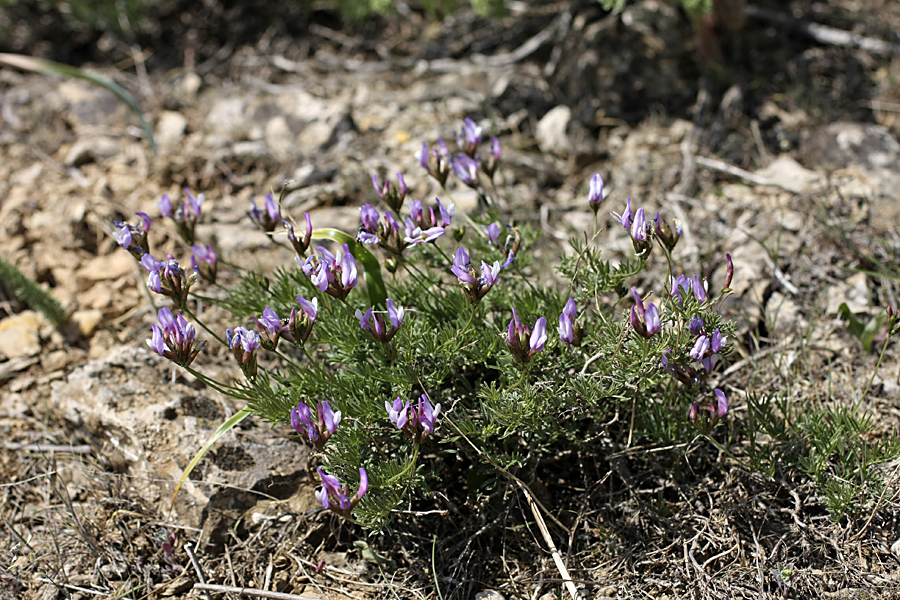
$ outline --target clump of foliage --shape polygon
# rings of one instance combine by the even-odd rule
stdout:
[[[53,324],[58,325],[65,323],[66,319],[65,313],[59,302],[36,282],[27,276],[6,260],[0,257],[0,286],[13,296],[23,302],[30,308],[40,312]]]
[[[632,240],[633,256],[616,261],[595,244],[607,202],[599,174],[589,181],[587,201],[595,216],[593,233],[570,239],[571,251],[558,258],[558,279],[535,276],[533,249],[539,233],[527,224],[507,223],[496,206],[501,150],[498,138],[485,139],[479,126],[468,118],[457,134],[454,153],[443,140],[423,145],[417,156],[420,167],[444,189],[434,206],[408,197],[405,179],[372,180],[378,201],[360,208],[361,223],[355,236],[332,229],[314,229],[308,213],[298,222],[283,213],[280,201],[270,194],[247,213],[253,224],[271,234],[283,229],[297,262],[265,274],[247,272],[218,302],[235,316],[224,336],[211,332],[191,311],[195,286],[216,281],[218,258],[213,248],[196,242],[195,226],[202,214],[204,196],[190,194],[178,204],[163,196],[159,209],[192,248],[191,268],[154,258],[149,249],[150,217],[141,213],[141,224],[117,223],[116,240],[147,268],[149,290],[168,297],[175,311],[163,306],[147,345],[216,389],[247,402],[247,408],[221,427],[214,440],[248,414],[291,426],[309,445],[321,485],[316,497],[325,509],[377,532],[390,526],[409,502],[428,503],[464,484],[469,495],[489,494],[504,477],[532,472],[543,457],[590,449],[598,458],[645,446],[674,449],[705,441],[742,466],[775,478],[788,469],[806,473],[822,490],[837,517],[862,504],[881,488],[867,485],[878,476],[872,466],[900,453],[896,435],[883,444],[870,444],[861,437],[872,424],[853,410],[817,409],[808,411],[749,395],[747,421],[732,421],[727,393],[708,384],[730,357],[735,326],[721,315],[735,269],[725,254],[726,278],[718,288],[675,267],[680,225],[627,203],[611,222]],[[190,318],[228,347],[243,376],[237,383],[212,380],[192,366],[204,346]],[[473,215],[457,214],[446,184],[451,175],[477,193],[483,210]],[[660,260],[666,275],[647,277],[650,262]]]

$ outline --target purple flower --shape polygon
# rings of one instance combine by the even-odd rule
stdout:
[[[196,225],[201,213],[202,205],[205,199],[203,193],[195,196],[185,188],[184,191],[188,198],[175,207],[170,199],[168,195],[164,194],[158,204],[162,216],[175,220],[177,232],[188,245],[193,245],[195,242],[195,231]]]
[[[317,249],[320,255],[313,254],[302,263],[299,256],[294,258],[306,275],[310,277],[312,283],[321,291],[341,300],[345,300],[351,289],[357,285],[357,267],[356,262],[346,243],[342,245],[343,252],[336,256],[320,245]]]
[[[404,404],[401,398],[398,396],[392,404],[386,401],[385,402],[385,407],[391,422],[400,430],[404,430],[408,424],[409,418],[409,411],[410,405],[409,400]]]
[[[685,296],[692,295],[701,303],[707,300],[706,288],[702,284],[698,275],[689,278],[682,274],[670,281],[672,289],[671,296],[678,299],[680,305]]]
[[[140,260],[143,255],[149,253],[149,240],[147,236],[152,223],[150,218],[145,212],[138,212],[135,214],[141,217],[141,224],[136,226],[124,222],[114,221],[115,226],[120,228],[113,233],[113,237],[119,245],[129,251],[136,259]]]
[[[562,312],[559,317],[558,331],[560,336],[561,341],[570,344],[577,345],[580,340],[580,328],[575,321],[577,314],[577,307],[574,298],[570,297],[564,307]]]
[[[658,237],[666,248],[671,252],[677,244],[682,232],[680,223],[676,218],[675,222],[676,228],[674,232],[666,220],[660,216],[658,211],[654,218],[655,228],[655,232]]]
[[[171,259],[164,263],[156,260],[151,254],[144,254],[141,258],[141,263],[149,272],[147,285],[150,290],[171,298],[176,307],[182,307],[187,301],[191,286],[198,280],[199,276],[197,269],[193,269],[188,273],[181,269],[177,261]]]
[[[378,340],[386,344],[392,339],[399,329],[402,324],[405,312],[402,307],[396,307],[391,299],[387,299],[386,303],[390,328],[385,323],[383,317],[379,314],[375,314],[371,307],[364,313],[357,308],[355,315],[360,321],[361,328],[368,331]]]
[[[644,208],[639,208],[636,213],[631,228],[631,237],[637,242],[646,242],[648,237],[647,230],[647,226]]]
[[[282,222],[280,208],[278,204],[271,193],[267,193],[265,201],[264,212],[259,210],[252,195],[251,197],[252,209],[247,214],[250,219],[265,232],[273,232],[278,222]]]
[[[438,143],[430,148],[423,142],[420,151],[416,153],[416,157],[422,167],[444,188],[448,176],[452,159],[450,153],[446,145],[442,139],[438,139]]]
[[[400,397],[396,398],[393,403],[385,401],[385,408],[390,420],[397,428],[418,441],[422,440],[433,432],[435,422],[440,413],[441,405],[432,406],[426,394],[422,394],[419,399],[417,407],[411,407],[409,401],[404,402]]]
[[[728,402],[725,394],[721,389],[717,388],[714,390],[715,402],[709,402],[705,403],[697,402],[692,405],[689,412],[689,418],[696,428],[703,434],[708,434],[722,417],[728,412]]]
[[[463,127],[462,136],[458,136],[458,145],[463,152],[470,156],[474,156],[476,150],[482,139],[482,128],[475,123],[471,118],[465,117]]]
[[[298,239],[295,234],[294,229],[292,224],[286,220],[282,219],[281,221],[285,226],[288,232],[287,237],[298,256],[304,256],[310,244],[312,236],[312,229],[311,218],[308,212],[305,212],[306,231],[305,235],[302,239]]]
[[[166,218],[174,218],[173,206],[171,200],[167,194],[163,194],[158,204],[160,211],[161,215]]]
[[[226,328],[226,335],[227,343],[246,378],[250,379],[254,378],[257,372],[257,353],[262,341],[258,334],[243,327],[236,327],[234,331]]]
[[[589,195],[588,198],[589,204],[594,213],[596,214],[604,198],[603,195],[604,182],[599,174],[594,174],[590,181]]]
[[[448,204],[444,205],[439,198],[435,198],[441,219],[437,224],[443,227],[449,227],[452,219],[455,213],[455,204],[452,202],[448,202]]]
[[[452,168],[457,177],[466,185],[473,188],[478,188],[478,177],[479,163],[471,157],[465,154],[458,154],[452,162]]]
[[[645,317],[646,332],[648,337],[652,336],[661,331],[661,324],[658,307],[653,303],[649,303],[646,310]]]
[[[619,221],[626,230],[630,230],[632,226],[633,213],[631,207],[631,201],[630,197],[628,197],[625,211],[620,215],[616,213],[611,213],[614,218]]]
[[[451,270],[457,277],[472,305],[477,304],[498,280],[500,268],[499,261],[495,261],[493,265],[489,265],[483,260],[481,264],[481,277],[476,277],[477,273],[471,266],[469,256],[464,248],[460,247],[456,252]]]
[[[698,317],[694,317],[691,321],[689,325],[689,329],[692,335],[697,336],[702,331],[704,326],[704,322],[702,318]]]
[[[270,307],[265,307],[261,319],[251,315],[251,317],[256,323],[260,333],[261,342],[264,348],[275,351],[283,332],[290,333],[285,331],[287,328],[275,311]]]
[[[730,254],[726,253],[725,255],[726,259],[726,275],[724,285],[725,290],[729,288],[732,282],[734,271],[734,265]]]
[[[513,309],[513,317],[508,327],[506,343],[516,362],[520,365],[526,364],[535,354],[543,349],[547,338],[546,333],[546,318],[540,317],[536,322],[533,331],[522,323],[515,309]]]
[[[317,450],[321,451],[332,435],[336,432],[341,420],[341,412],[333,410],[327,401],[318,402],[317,408],[318,418],[314,420],[310,409],[305,403],[301,402],[291,411],[291,424],[297,433],[303,434],[304,430],[309,440],[316,446]]]
[[[661,329],[658,307],[650,302],[646,307],[634,287],[632,287],[631,292],[635,299],[635,305],[632,307],[630,321],[633,328],[637,334],[647,339],[658,333]]]
[[[159,325],[155,324],[151,325],[152,334],[151,339],[147,340],[147,344],[155,353],[168,359],[183,367],[189,366],[194,359],[206,346],[206,341],[201,341],[195,345],[196,332],[194,326],[186,321],[182,314],[173,315],[169,308],[163,307],[158,312]]]
[[[295,297],[300,305],[302,311],[297,311],[296,307],[292,309],[286,325],[281,332],[281,336],[290,342],[299,345],[304,344],[311,332],[318,313],[318,299],[314,297],[311,302],[301,296]]]
[[[705,302],[707,298],[706,288],[700,280],[699,275],[695,274],[692,279],[692,289],[694,296],[698,302]]]
[[[211,283],[215,283],[217,272],[217,256],[212,247],[207,245],[196,244],[191,247],[193,253],[191,259],[192,268],[199,273],[202,278]]]
[[[393,210],[399,212],[403,205],[403,202],[408,190],[402,174],[397,173],[399,186],[395,186],[391,181],[385,180],[384,184],[379,184],[377,173],[372,175],[372,183],[378,196]]]
[[[501,231],[499,222],[494,222],[487,226],[482,226],[483,230],[488,237],[489,244],[493,245],[497,245],[498,239]]]
[[[695,342],[689,354],[692,359],[699,361],[704,358],[710,349],[710,339],[705,334],[701,334]]]
[[[501,146],[499,141],[496,137],[492,137],[490,150],[487,161],[479,160],[482,169],[488,177],[489,179],[493,180],[494,175],[499,165],[501,154]]]
[[[351,498],[349,485],[342,486],[340,482],[335,476],[327,475],[321,467],[318,470],[322,483],[322,488],[316,492],[316,497],[323,507],[349,519],[352,511],[367,492],[369,487],[368,476],[364,468],[359,468],[360,480],[359,488]]]
[[[405,231],[406,235],[404,241],[406,244],[415,245],[432,241],[443,235],[445,231],[444,227],[436,226],[423,230],[421,227],[416,225],[410,217],[405,217]]]

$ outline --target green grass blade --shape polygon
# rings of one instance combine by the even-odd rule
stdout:
[[[173,493],[170,510],[174,508],[175,499],[179,490],[192,471],[208,452],[215,443],[224,435],[251,414],[250,407],[246,407],[235,414],[221,425],[203,447],[191,461],[184,471]]]
[[[152,130],[135,98],[125,89],[112,80],[98,73],[49,60],[24,55],[5,53],[0,53],[0,65],[4,65],[21,70],[49,75],[56,75],[79,78],[95,83],[105,88],[117,96],[122,102],[126,104],[139,121],[146,135],[154,154],[157,155],[157,148]]]
[[[312,239],[328,239],[340,243],[346,243],[357,261],[363,268],[363,273],[367,288],[370,304],[374,306],[384,306],[387,298],[387,293],[381,270],[381,266],[376,256],[369,251],[365,246],[348,234],[340,230],[329,228],[312,230]]]

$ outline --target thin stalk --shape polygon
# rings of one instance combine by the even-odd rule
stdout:
[[[869,392],[874,382],[874,380],[879,370],[881,365],[891,338],[891,334],[889,329],[888,335],[882,348],[875,368],[870,378],[867,386],[864,392],[852,410],[855,412],[859,409]]]
[[[202,320],[198,319],[191,309],[187,306],[183,306],[182,309],[208,333],[219,343],[224,346],[228,346],[227,342],[209,328]]]

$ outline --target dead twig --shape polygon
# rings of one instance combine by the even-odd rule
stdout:
[[[35,452],[63,453],[74,454],[90,454],[94,450],[88,445],[80,445],[76,446],[68,445],[44,444],[27,444],[8,442],[4,442],[4,448],[8,450],[18,451]]]
[[[258,589],[200,583],[193,585],[193,589],[206,592],[208,597],[209,592],[222,592],[261,598],[265,598],[273,600],[322,600],[314,597],[285,593],[267,591]]]
[[[535,518],[542,535],[550,550],[553,560],[570,595],[573,600],[581,600],[578,591],[573,582],[558,550],[553,542],[548,529],[544,521],[532,495],[528,488],[519,479],[517,482],[524,493],[529,506]]]
[[[885,56],[900,56],[900,45],[869,37],[864,36],[835,28],[795,18],[789,15],[754,6],[746,6],[744,14],[748,17],[788,26],[791,30],[809,37],[820,44],[836,46],[856,48],[873,54]]]
[[[195,587],[201,585],[206,585],[205,577],[198,561],[193,551],[191,544],[187,543],[183,546],[194,568],[200,583],[195,585]],[[212,600],[208,590],[205,593],[207,600]]]

